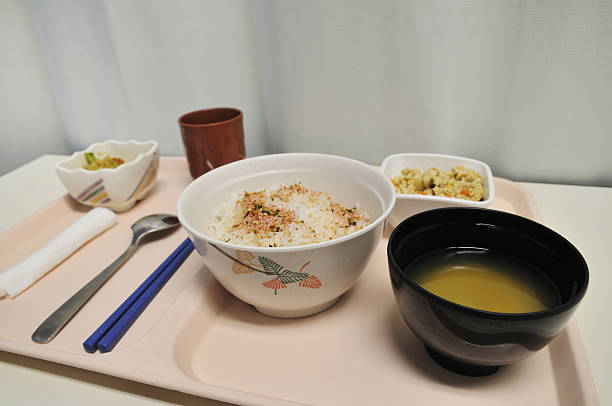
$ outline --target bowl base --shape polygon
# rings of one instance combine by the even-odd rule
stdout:
[[[316,314],[325,310],[332,306],[339,300],[341,296],[320,305],[314,306],[306,309],[294,310],[284,310],[268,309],[263,307],[255,306],[256,310],[265,315],[273,317],[282,318],[296,318],[310,316]]]
[[[442,367],[458,374],[477,377],[486,376],[493,374],[499,370],[500,366],[484,366],[471,364],[455,360],[444,355],[434,350],[427,346],[425,348],[432,359]]]

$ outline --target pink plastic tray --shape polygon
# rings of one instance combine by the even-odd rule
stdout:
[[[386,239],[382,240],[361,279],[337,304],[325,312],[308,318],[287,320],[267,317],[230,295],[214,280],[197,254],[192,254],[111,353],[87,354],[81,343],[163,260],[187,235],[181,230],[166,238],[143,245],[113,278],[104,286],[51,343],[44,345],[32,343],[30,335],[48,315],[127,247],[131,237],[129,226],[141,216],[157,212],[174,213],[179,194],[191,180],[183,158],[162,158],[157,184],[148,197],[133,209],[118,216],[118,224],[87,244],[17,298],[0,300],[0,349],[196,395],[242,404],[280,405],[291,404],[356,405],[432,404],[509,405],[523,404],[546,405],[598,405],[596,390],[577,326],[574,321],[547,347],[529,359],[504,368],[494,375],[483,378],[463,377],[444,370],[429,358],[422,345],[403,322],[394,302],[386,264]],[[60,199],[0,236],[0,270],[5,270],[42,246],[87,210],[67,196]],[[496,196],[492,208],[509,211],[538,220],[539,214],[531,196],[519,185],[504,179],[495,179]]]

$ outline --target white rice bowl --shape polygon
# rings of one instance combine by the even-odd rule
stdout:
[[[212,274],[234,296],[254,306],[262,313],[278,317],[301,317],[322,311],[334,304],[359,278],[382,235],[384,223],[395,203],[395,191],[390,181],[373,167],[355,160],[331,155],[299,153],[260,156],[235,162],[215,169],[194,180],[185,190],[179,200],[177,211],[180,220]],[[300,183],[310,189],[326,193],[340,205],[350,208],[356,207],[369,214],[370,224],[360,224],[349,234],[318,242],[292,246],[283,243],[281,247],[251,246],[244,241],[223,241],[214,229],[221,226],[219,215],[229,209],[224,227],[237,220],[231,206],[242,193]],[[295,206],[300,216],[312,215],[312,208]]]

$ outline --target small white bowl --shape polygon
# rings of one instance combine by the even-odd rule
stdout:
[[[484,179],[485,199],[481,201],[473,201],[465,199],[413,194],[397,194],[397,201],[394,209],[389,217],[389,223],[394,227],[407,218],[417,213],[428,210],[445,207],[487,207],[493,202],[495,193],[494,188],[494,179],[490,168],[486,163],[473,159],[457,156],[427,153],[400,153],[386,157],[380,167],[380,171],[388,178],[399,176],[403,168],[413,168],[418,169],[422,172],[431,167],[435,167],[439,169],[448,171],[455,166],[460,165],[474,170]]]
[[[58,162],[56,166],[56,172],[71,196],[81,203],[90,206],[97,206],[106,207],[116,211],[124,211],[129,209],[138,201],[144,199],[156,180],[159,164],[159,151],[158,144],[154,141],[141,142],[129,141],[124,142],[111,140],[106,142],[93,144],[83,151],[76,152],[68,159]],[[107,168],[91,171],[82,168],[86,163],[84,152],[92,152],[96,154],[105,154],[122,159],[126,162],[113,169]]]
[[[394,206],[396,197],[393,185],[374,167],[352,159],[330,155],[303,153],[290,153],[261,156],[234,162],[209,171],[192,182],[180,196],[177,209],[178,216],[208,268],[222,286],[239,299],[256,307],[258,311],[271,316],[289,318],[312,315],[330,307],[358,280],[381,237],[385,221]],[[207,234],[208,225],[212,223],[220,208],[235,199],[236,193],[295,183],[300,181],[308,188],[328,193],[332,199],[346,206],[358,205],[372,214],[372,222],[362,229],[340,238],[308,245],[280,247],[262,247],[244,246],[218,240]]]

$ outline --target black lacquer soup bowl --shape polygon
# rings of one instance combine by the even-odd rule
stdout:
[[[446,368],[464,375],[481,376],[494,373],[499,367],[526,358],[545,346],[562,330],[586,292],[589,277],[587,265],[579,251],[561,235],[542,225],[526,218],[500,211],[476,208],[443,208],[420,213],[405,220],[396,227],[390,237],[387,248],[389,270],[396,301],[402,316],[409,327],[422,342],[432,358]],[[431,293],[412,281],[410,264],[417,258],[437,250],[463,247],[480,248],[503,253],[525,262],[546,275],[558,291],[559,303],[546,310],[529,313],[498,313],[470,308],[444,299]]]

